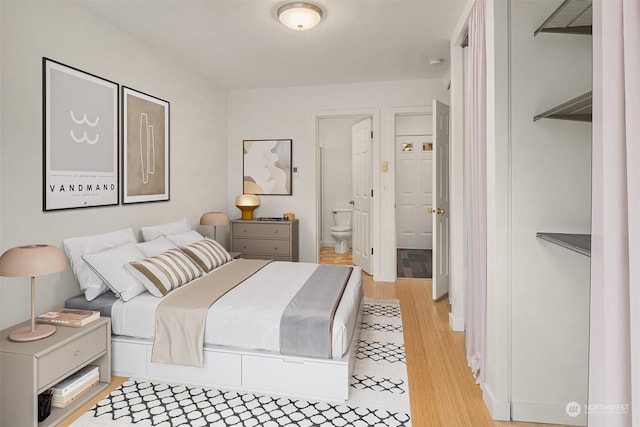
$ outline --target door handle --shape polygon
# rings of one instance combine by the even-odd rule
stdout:
[[[437,208],[436,213],[441,215],[445,213],[446,212],[445,210],[441,208]]]
[[[350,205],[354,205],[355,204],[354,200],[350,200],[349,203]]]
[[[429,208],[428,211],[428,213],[432,214],[433,213],[436,211],[432,208]]]

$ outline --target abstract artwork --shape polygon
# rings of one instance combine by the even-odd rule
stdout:
[[[275,139],[271,140],[243,140],[243,193],[261,195],[292,195],[291,180],[292,139],[281,140]]]
[[[119,197],[118,140],[118,84],[43,57],[43,206],[44,211],[113,205],[117,205]]]
[[[163,100],[123,86],[123,204],[169,200],[169,102]]]

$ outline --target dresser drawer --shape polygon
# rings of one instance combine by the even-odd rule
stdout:
[[[273,238],[290,239],[290,226],[287,224],[282,224],[266,223],[262,224],[254,223],[248,223],[234,222],[232,233],[234,237],[241,238],[247,237],[266,238]]]
[[[289,240],[283,241],[272,239],[255,239],[245,238],[247,239],[240,238],[236,239],[234,236],[232,251],[240,252],[244,255],[254,253],[259,254],[263,254],[287,256],[290,254],[290,244]]]
[[[60,379],[68,373],[73,370],[106,351],[107,347],[107,331],[106,327],[100,327],[46,354],[38,359],[38,370],[39,374],[38,385],[39,389],[45,386],[55,380]]]

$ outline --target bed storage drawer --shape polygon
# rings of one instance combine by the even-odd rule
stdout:
[[[188,384],[211,385],[222,387],[237,388],[241,386],[241,355],[219,351],[213,351],[209,349],[205,349],[204,354],[204,368],[189,366],[182,366],[169,364],[149,363],[148,373],[151,378],[167,378],[173,376],[176,382]]]
[[[243,355],[242,383],[244,388],[257,391],[267,391],[273,393],[289,394],[293,392],[299,396],[304,396],[313,390],[314,395],[306,397],[318,399],[336,400],[336,389],[338,384],[344,391],[344,395],[338,400],[347,400],[349,388],[348,377],[348,365],[336,363],[331,360],[320,360],[316,361],[293,357],[261,355]],[[311,382],[311,378],[316,380]]]

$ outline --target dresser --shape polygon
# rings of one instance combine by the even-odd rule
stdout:
[[[8,335],[17,325],[0,332],[0,425],[25,427],[30,426],[37,426],[41,427],[55,425],[109,386],[111,379],[111,327],[109,318],[103,317],[83,327],[74,327],[56,326],[56,333],[46,338],[29,342],[16,342],[9,340]],[[87,365],[94,365],[99,367],[100,382],[73,401],[65,408],[51,408],[51,414],[39,424],[37,418],[37,409],[38,395]],[[29,325],[26,321],[22,326]]]
[[[231,251],[241,253],[243,258],[280,260],[283,261],[299,261],[298,237],[298,220],[288,221],[260,220],[247,220],[237,219],[231,221]]]

